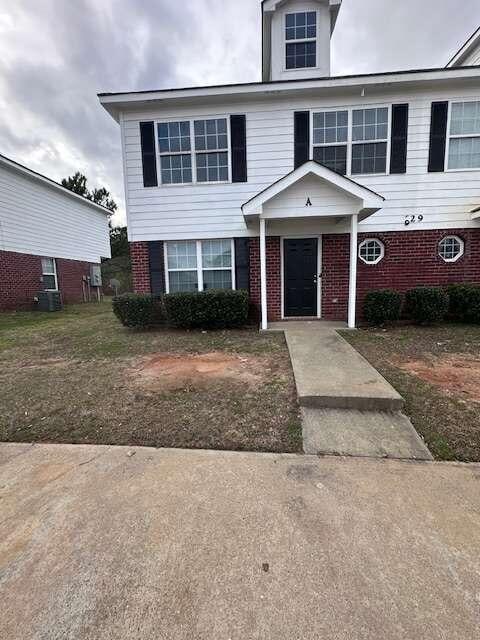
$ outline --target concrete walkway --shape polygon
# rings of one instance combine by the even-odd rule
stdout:
[[[280,455],[57,445],[0,445],[0,638],[7,640],[308,640],[469,640],[478,637],[480,568],[480,466]]]
[[[312,321],[272,323],[269,328],[274,331],[284,331],[293,367],[299,402],[302,408],[304,451],[310,454],[325,454],[431,460],[432,456],[408,419],[400,412],[404,404],[403,398],[362,356],[339,335],[338,329],[346,329],[345,323]]]

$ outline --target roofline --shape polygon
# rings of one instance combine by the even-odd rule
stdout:
[[[473,77],[480,74],[480,64],[466,67],[448,67],[402,70],[372,73],[337,76],[327,76],[315,78],[300,78],[262,82],[261,81],[246,83],[183,87],[179,88],[156,89],[122,92],[103,92],[96,94],[102,103],[110,103],[105,98],[143,96],[151,94],[167,95],[176,92],[199,92],[207,90],[240,88],[259,88],[263,87],[267,90],[274,90],[276,85],[281,86],[314,83],[325,83],[325,86],[336,83],[341,85],[350,80],[354,81],[369,79],[391,78],[395,76],[405,76],[410,77],[416,74],[457,74],[461,78],[465,77],[469,72],[478,71]]]
[[[480,28],[479,26],[460,48],[452,57],[447,64],[445,68],[458,68],[457,64],[460,64],[462,60],[469,54],[471,48],[480,42]]]
[[[94,202],[83,196],[68,189],[61,184],[5,156],[0,153],[0,163],[30,177],[34,178],[60,190],[66,195],[77,199],[90,206],[99,210],[106,215],[112,215],[113,212],[105,207]]]
[[[248,204],[263,194],[271,188],[289,177],[303,167],[312,163],[326,169],[333,174],[341,177],[355,185],[356,187],[360,187],[375,196],[380,198],[385,202],[385,197],[368,187],[357,182],[351,178],[338,173],[334,171],[327,166],[313,159],[312,160],[308,160],[298,167],[289,172],[272,183],[257,193],[240,206],[242,211]]]

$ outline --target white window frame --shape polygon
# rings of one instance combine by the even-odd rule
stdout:
[[[170,293],[169,271],[195,271],[194,268],[169,269],[168,260],[168,242],[195,242],[196,246],[197,266],[196,264],[198,292],[204,292],[203,271],[228,271],[228,268],[209,267],[205,268],[203,266],[202,251],[202,241],[221,240],[226,241],[230,240],[231,244],[231,272],[232,290],[236,290],[235,267],[235,244],[233,238],[206,238],[202,240],[172,240],[164,242],[164,266],[166,293]]]
[[[443,237],[442,237],[438,243],[438,254],[441,259],[446,263],[453,263],[457,262],[461,258],[462,258],[465,252],[465,244],[464,240],[460,237],[456,235],[448,235]],[[445,258],[441,253],[441,244],[443,241],[453,239],[459,243],[460,247],[460,251],[458,255],[453,258]]]
[[[363,240],[358,246],[358,258],[365,264],[369,266],[374,266],[378,264],[382,261],[385,256],[385,247],[383,242],[377,238],[371,237]],[[379,257],[374,261],[367,261],[361,254],[361,250],[366,244],[371,242],[375,242],[380,246],[381,252]]]
[[[452,108],[453,104],[473,102],[480,102],[480,97],[474,98],[460,98],[448,101],[448,108],[447,131],[444,162],[445,172],[453,172],[451,173],[480,171],[480,167],[460,168],[449,168],[449,161],[450,145],[451,139],[469,138],[480,137],[480,134],[459,134],[451,135]]]
[[[285,10],[283,17],[283,40],[285,44],[284,50],[283,71],[289,73],[299,71],[306,71],[319,68],[319,49],[318,45],[319,29],[319,11],[314,9],[296,10]],[[287,40],[286,35],[287,24],[286,26],[287,15],[296,14],[301,14],[304,13],[316,13],[316,38],[308,38],[291,40]],[[307,43],[308,42],[315,42],[315,56],[316,64],[312,67],[301,67],[287,68],[287,44]]]
[[[154,137],[155,143],[157,174],[159,177],[159,187],[165,188],[210,185],[228,184],[232,183],[232,160],[230,120],[230,115],[226,114],[219,114],[221,115],[186,117],[178,116],[167,118],[162,118],[155,121],[155,133]],[[227,136],[228,150],[196,150],[195,145],[194,121],[220,120],[225,118],[227,126]],[[158,125],[172,122],[190,122],[190,151],[186,152],[160,152],[158,137]],[[199,182],[197,179],[197,172],[196,153],[223,153],[227,152],[228,160],[228,180],[224,181],[213,181]],[[192,177],[192,182],[184,183],[171,183],[173,184],[162,183],[161,168],[161,162],[160,157],[169,155],[191,155]]]
[[[49,256],[43,256],[42,259],[42,280],[44,276],[54,276],[55,282],[55,287],[54,289],[48,288],[43,289],[46,291],[51,291],[55,292],[59,290],[58,287],[58,283],[57,270],[56,259]],[[44,271],[43,260],[51,260],[53,265],[53,272],[50,272]]]
[[[328,107],[320,107],[310,110],[310,129],[311,133],[310,140],[310,158],[313,158],[313,153],[314,147],[331,146],[347,146],[347,171],[346,176],[354,179],[390,175],[391,147],[392,104],[372,104],[370,105],[340,106]],[[385,172],[380,173],[352,174],[352,149],[354,144],[366,144],[379,142],[383,142],[386,140],[362,141],[353,141],[353,111],[368,109],[378,109],[381,108],[388,108],[387,137],[387,149],[386,168]],[[347,142],[339,143],[313,144],[313,117],[315,113],[337,112],[340,111],[348,111],[348,129]]]

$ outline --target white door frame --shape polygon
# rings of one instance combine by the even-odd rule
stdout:
[[[284,270],[284,241],[291,239],[304,239],[313,238],[317,239],[317,317],[319,320],[322,316],[322,242],[323,234],[298,234],[296,235],[280,236],[281,276],[281,319],[285,321],[285,293]],[[313,319],[316,316],[312,316]]]

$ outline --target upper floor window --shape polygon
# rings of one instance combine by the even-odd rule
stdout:
[[[45,291],[58,291],[58,282],[56,266],[56,262],[54,258],[41,258],[42,272],[42,278]]]
[[[158,123],[158,149],[160,157],[160,171],[162,184],[186,184],[194,182],[202,183],[213,182],[227,182],[229,178],[229,141],[226,118],[202,120]]]
[[[352,117],[352,162],[351,171],[352,175],[386,173],[387,162],[388,122],[389,109],[385,107],[353,110]]]
[[[480,168],[480,102],[469,101],[471,102],[459,102],[451,104],[448,152],[448,169],[463,169]]]
[[[315,11],[286,14],[286,69],[312,68],[317,66],[317,44],[316,40],[317,36],[317,15]]]
[[[313,159],[342,175],[383,174],[387,172],[388,139],[389,131],[389,107],[317,112],[313,114]]]

